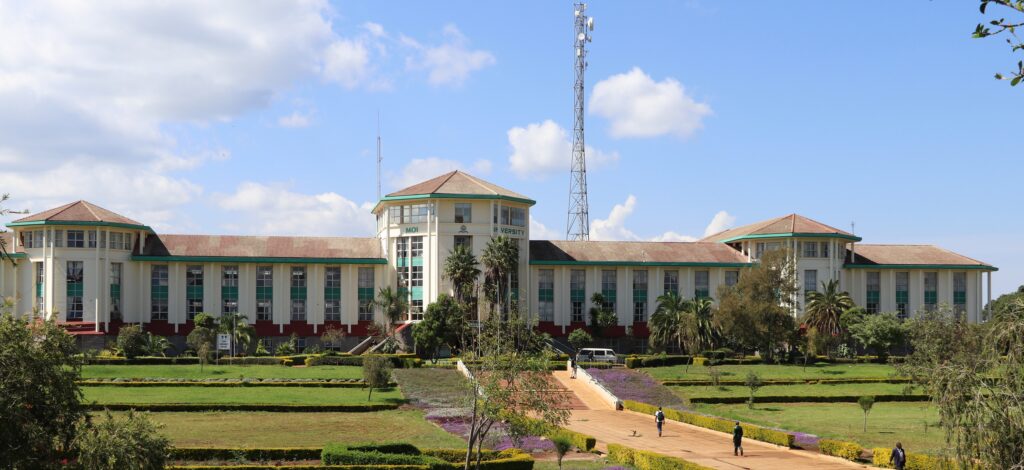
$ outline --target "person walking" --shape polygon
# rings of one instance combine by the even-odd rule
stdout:
[[[577,360],[577,356],[573,355],[570,359],[571,373],[570,379],[575,379],[577,375],[577,371],[578,365]]]
[[[900,470],[904,470],[907,458],[906,459],[906,454],[900,442],[897,442],[895,447],[892,451],[890,456],[889,463],[893,465],[895,469]]]
[[[662,407],[659,406],[657,411],[655,413],[656,424],[658,432],[658,436],[661,437],[662,435],[663,425],[665,418],[665,416],[662,410]]]
[[[743,429],[738,421],[736,421],[733,431],[734,455],[743,456],[742,440],[743,436]]]

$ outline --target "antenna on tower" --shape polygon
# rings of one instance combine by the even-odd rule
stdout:
[[[567,240],[589,240],[589,214],[587,190],[584,130],[584,76],[587,65],[587,44],[592,38],[590,34],[594,28],[594,19],[586,15],[587,4],[577,2],[574,6],[574,44],[575,66],[574,107],[575,115],[571,165],[570,196],[566,234]]]
[[[381,141],[380,118],[380,113],[378,109],[377,118],[377,152],[376,167],[377,189],[377,200],[379,201],[381,198],[381,170],[382,162]]]

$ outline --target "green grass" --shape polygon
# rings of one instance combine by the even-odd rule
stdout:
[[[805,368],[799,365],[729,365],[717,366],[721,373],[721,380],[743,380],[750,371],[759,375],[762,380],[773,379],[800,380],[866,378],[889,378],[895,375],[895,368],[886,364],[830,364],[820,363],[813,365],[809,365]],[[638,369],[659,380],[710,380],[709,368],[702,366],[690,366],[688,372],[683,364],[675,366]]]
[[[755,395],[755,402],[758,396],[852,396],[875,395],[899,395],[903,393],[906,384],[867,383],[868,384],[825,384],[803,385],[769,385],[759,388]],[[672,386],[668,387],[680,398],[708,397],[731,397],[738,396],[745,397],[749,396],[749,387],[734,385],[732,386]],[[918,389],[914,389],[914,393],[923,393]]]
[[[814,404],[808,403],[791,404],[770,404],[756,405],[752,411],[745,405],[695,405],[696,410],[706,413],[761,425],[814,434],[823,437],[857,442],[866,448],[879,447],[892,447],[899,440],[909,452],[937,452],[945,447],[943,430],[939,426],[938,411],[928,403],[876,403],[868,417],[868,432],[863,432],[863,413],[857,403]]]
[[[374,390],[371,402],[367,400],[368,389],[295,387],[261,387],[257,386],[237,387],[127,387],[105,386],[81,386],[84,393],[84,402],[95,401],[100,404],[115,403],[246,403],[273,404],[320,404],[324,405],[345,404],[379,403],[402,398],[401,392],[397,389]]]
[[[202,368],[198,365],[84,365],[82,369],[82,378],[176,378],[189,379],[212,378],[232,379],[245,378],[264,378],[344,379],[362,379],[362,368],[357,366],[338,366],[292,367],[273,365],[209,365]]]
[[[398,440],[426,448],[459,448],[465,446],[465,442],[424,419],[423,413],[415,410],[397,410],[369,413],[340,413],[210,412],[165,412],[148,414],[153,420],[163,425],[162,431],[171,441],[172,445],[179,447],[321,447],[328,442],[393,442]]]

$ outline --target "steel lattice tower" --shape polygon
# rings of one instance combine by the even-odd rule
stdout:
[[[576,3],[574,7],[575,23],[574,43],[575,67],[574,105],[575,117],[573,137],[570,188],[570,196],[566,234],[567,240],[589,240],[589,214],[587,190],[586,165],[584,130],[584,77],[587,64],[587,53],[586,44],[592,40],[589,31],[593,31],[593,19],[586,16],[586,3]]]

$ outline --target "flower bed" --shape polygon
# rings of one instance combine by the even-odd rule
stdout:
[[[646,374],[627,369],[587,369],[588,373],[596,380],[621,400],[628,400],[645,403],[649,403],[667,407],[685,407],[683,400],[666,387],[662,385]]]

